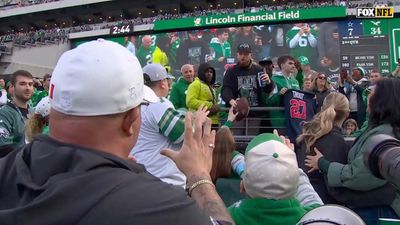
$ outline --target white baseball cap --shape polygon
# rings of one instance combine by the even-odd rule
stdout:
[[[49,115],[51,107],[50,102],[49,96],[45,96],[47,97],[42,98],[37,105],[35,109],[35,114],[39,114],[43,117],[45,117]]]
[[[279,199],[287,199],[294,198],[299,184],[299,175],[297,161],[295,153],[285,145],[279,137],[274,134],[269,133],[265,133],[257,136],[251,140],[246,149],[245,156],[245,165],[246,165],[243,177],[243,182],[247,195],[251,198],[265,198],[278,200]]]
[[[51,107],[55,110],[64,114],[80,116],[94,116],[115,114],[125,112],[139,105],[144,101],[151,102],[157,102],[159,98],[155,94],[150,88],[144,85],[143,76],[143,71],[137,58],[124,47],[116,43],[102,39],[98,39],[80,45],[74,49],[66,52],[59,59],[52,76],[49,93],[51,101]]]

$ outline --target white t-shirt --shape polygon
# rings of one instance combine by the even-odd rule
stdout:
[[[141,106],[141,115],[142,121],[137,143],[130,153],[136,158],[137,162],[144,165],[148,172],[164,181],[164,182],[184,187],[186,183],[186,178],[182,172],[177,168],[175,163],[170,159],[160,154],[160,151],[167,148],[173,150],[179,150],[183,141],[185,125],[185,115],[175,109],[172,103],[167,98],[161,98],[160,102],[150,104]]]

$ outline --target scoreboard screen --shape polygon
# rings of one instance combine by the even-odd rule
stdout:
[[[180,76],[180,69],[182,65],[188,63],[197,65],[210,60],[217,66],[219,66],[217,76],[221,81],[225,70],[225,66],[230,64],[229,60],[236,57],[237,45],[241,42],[248,42],[255,51],[252,55],[254,61],[257,62],[264,58],[275,59],[282,55],[290,55],[296,58],[307,57],[310,66],[313,70],[325,73],[333,87],[337,87],[337,82],[340,76],[340,68],[350,70],[356,67],[363,67],[368,74],[374,69],[379,70],[384,76],[392,72],[397,66],[400,59],[400,18],[384,19],[373,18],[367,19],[352,18],[319,22],[314,22],[310,20],[300,21],[296,23],[269,23],[253,25],[251,35],[247,36],[244,27],[229,27],[228,32],[229,37],[227,41],[230,45],[231,51],[226,51],[222,62],[217,62],[218,45],[215,45],[219,28],[224,30],[228,27],[214,28],[193,27],[187,30],[172,30],[156,32],[151,30],[147,33],[135,31],[133,23],[122,23],[110,28],[108,37],[101,37],[117,42],[125,47],[130,46],[130,50],[134,46],[136,56],[143,65],[152,62],[156,47],[165,49],[172,72],[175,76]],[[144,36],[151,36],[151,49],[142,47]],[[72,42],[72,48],[89,40],[88,39],[78,39]],[[168,46],[162,43],[169,43]]]
[[[388,30],[387,22],[384,20],[354,20],[352,21],[344,21],[339,24],[340,44],[341,67],[349,70],[355,67],[363,67],[367,72],[371,72],[372,69],[378,69],[381,73],[386,74],[391,72],[391,68]]]
[[[380,36],[365,36],[345,37],[341,38],[340,42],[341,50],[341,64],[342,68],[349,69],[356,67],[362,67],[369,72],[373,69],[379,69],[383,73],[390,73],[389,44],[381,44],[383,43],[387,43],[390,41],[386,35],[382,35]]]

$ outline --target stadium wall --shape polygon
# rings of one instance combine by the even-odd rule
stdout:
[[[43,75],[47,73],[51,73],[57,62],[62,53],[72,48],[69,42],[64,43],[32,47],[20,48],[14,47],[12,55],[4,55],[1,60],[0,69],[0,74],[6,75],[14,72],[15,70],[22,69],[30,71],[35,77],[43,77]]]

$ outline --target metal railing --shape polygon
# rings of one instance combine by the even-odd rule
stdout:
[[[230,128],[234,136],[236,142],[237,150],[244,151],[248,144],[253,138],[259,134],[267,132],[273,132],[274,129],[277,129],[279,133],[286,136],[287,132],[286,125],[277,127],[276,126],[272,126],[270,122],[272,118],[269,116],[269,112],[274,111],[283,111],[286,109],[283,107],[251,107],[250,109],[249,116],[241,121],[233,123],[232,127]],[[349,147],[354,143],[355,137],[345,137],[345,140]],[[230,108],[221,108],[221,111],[228,112]],[[221,124],[224,124],[226,122],[226,118],[221,120]],[[251,116],[256,115],[258,116]]]

